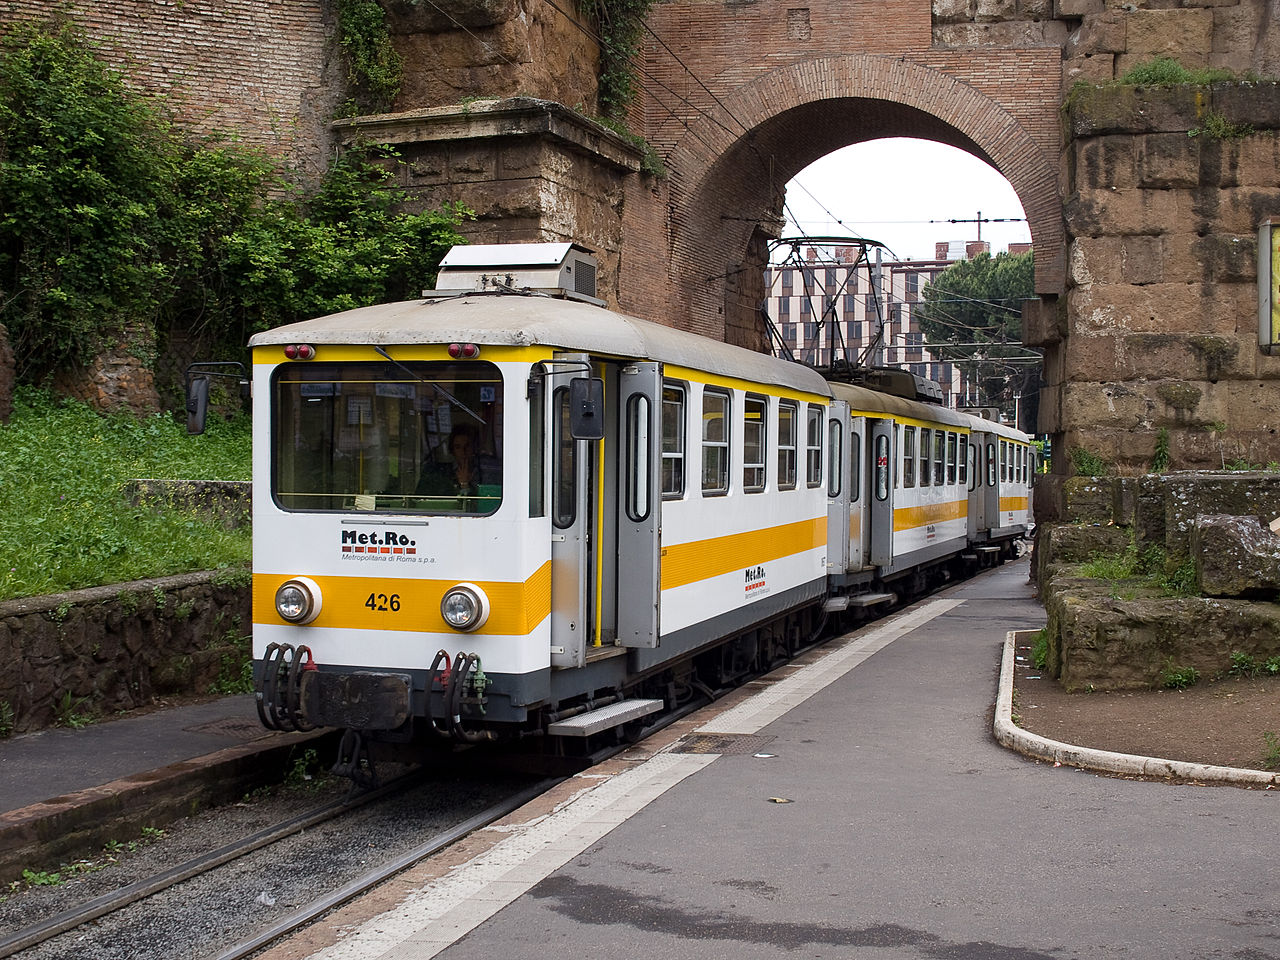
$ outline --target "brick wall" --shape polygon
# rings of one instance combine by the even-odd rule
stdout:
[[[332,0],[189,0],[96,0],[73,0],[57,6],[59,13],[72,19],[102,44],[103,57],[125,71],[138,87],[170,96],[179,120],[200,132],[230,135],[288,158],[312,176],[324,169],[332,142],[327,128],[344,97],[345,72],[332,42]],[[0,8],[0,23],[49,19],[53,5],[39,0],[7,0]]]

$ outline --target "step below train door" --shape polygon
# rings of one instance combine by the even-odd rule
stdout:
[[[869,459],[870,467],[868,496],[870,500],[870,563],[880,567],[891,567],[893,560],[894,504],[894,422],[886,419],[873,419],[867,421],[869,429]]]
[[[618,379],[618,409],[621,417],[618,449],[616,522],[617,526],[616,611],[617,643],[625,647],[652,648],[659,646],[658,626],[660,591],[661,469],[660,428],[663,376],[661,363],[645,361],[623,364]]]
[[[551,459],[551,666],[558,668],[584,666],[594,620],[595,531],[594,527],[598,445],[604,436],[605,411],[602,382],[594,378],[587,355],[558,354],[552,364],[553,373],[547,377],[550,391],[549,428]]]

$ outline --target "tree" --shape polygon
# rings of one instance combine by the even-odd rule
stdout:
[[[1001,253],[993,257],[986,253],[952,264],[925,287],[913,314],[925,335],[927,345],[939,358],[954,361],[963,368],[970,383],[978,388],[982,405],[996,405],[1012,416],[1018,398],[1023,398],[1021,421],[1033,424],[1041,365],[1036,352],[1021,346],[1021,304],[1034,296],[1033,256],[1029,251],[1024,254]]]

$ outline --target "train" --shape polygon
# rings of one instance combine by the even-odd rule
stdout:
[[[436,287],[417,300],[359,308],[258,333],[250,339],[253,397],[253,652],[256,695],[262,723],[272,729],[342,728],[339,771],[358,780],[371,775],[376,744],[475,743],[536,737],[552,751],[633,735],[674,704],[728,686],[786,659],[829,627],[849,627],[954,578],[1011,558],[1030,526],[1029,501],[1036,460],[1032,438],[1012,427],[930,402],[928,385],[902,370],[869,370],[861,383],[839,382],[810,367],[615,312],[595,295],[595,257],[574,242],[458,246],[443,259]]]

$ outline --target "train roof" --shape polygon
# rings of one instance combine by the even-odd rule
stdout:
[[[254,335],[248,343],[252,347],[297,343],[389,345],[464,342],[502,346],[545,345],[569,350],[676,364],[708,373],[829,396],[831,388],[824,378],[809,367],[570,299],[520,294],[468,294],[460,296],[400,302],[364,307],[280,327]]]

